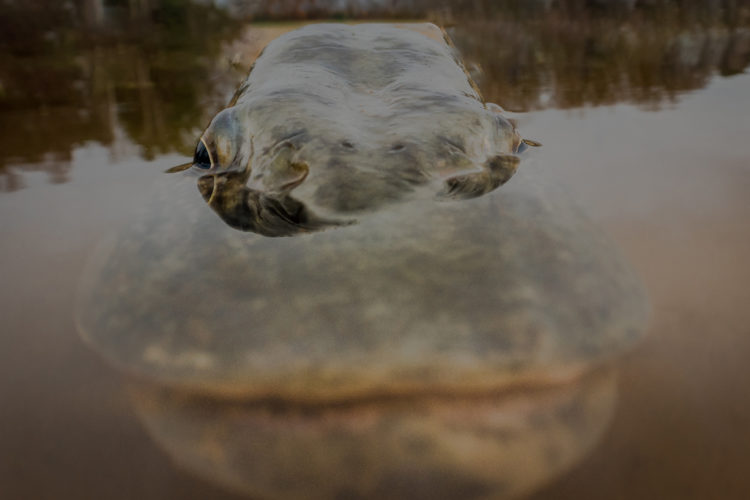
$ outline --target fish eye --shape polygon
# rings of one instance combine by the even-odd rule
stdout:
[[[204,169],[211,169],[211,159],[203,141],[204,140],[199,140],[194,155],[193,164],[199,168]]]

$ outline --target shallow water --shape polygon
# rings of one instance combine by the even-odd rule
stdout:
[[[616,16],[587,11],[585,16],[554,10],[529,17],[520,12],[485,20],[456,18],[441,11],[429,15],[455,24],[450,34],[465,55],[487,99],[515,112],[523,133],[544,143],[520,168],[539,169],[558,180],[618,244],[644,282],[653,308],[648,339],[618,363],[619,394],[612,423],[595,449],[573,469],[536,492],[532,498],[746,498],[750,490],[750,402],[744,382],[750,379],[749,265],[750,241],[750,76],[744,73],[750,57],[748,29],[735,26],[748,20],[747,10],[736,13],[731,22],[690,10],[640,10]],[[0,483],[3,498],[241,498],[176,468],[137,421],[120,375],[80,342],[72,317],[74,291],[89,250],[108,228],[126,221],[129,208],[145,201],[147,186],[166,168],[187,160],[202,126],[227,100],[253,56],[236,53],[237,40],[250,40],[258,48],[291,26],[266,24],[247,29],[211,10],[158,8],[142,33],[134,33],[127,12],[112,7],[101,15],[116,30],[62,23],[70,13],[12,12],[3,17],[6,27],[20,26],[3,40],[8,50],[0,60],[0,117],[4,155],[0,162],[0,319]]]

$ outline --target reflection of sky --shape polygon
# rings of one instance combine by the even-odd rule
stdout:
[[[534,153],[535,160],[525,167],[545,169],[564,180],[584,205],[595,207],[594,215],[601,218],[651,217],[655,214],[678,217],[706,217],[725,212],[730,205],[748,210],[750,181],[750,77],[746,74],[724,79],[715,77],[707,88],[687,94],[679,103],[656,112],[645,111],[629,105],[580,109],[571,111],[547,110],[521,115],[524,135],[541,141],[545,146]]]
[[[145,162],[134,153],[114,161],[110,149],[95,143],[89,143],[74,149],[70,162],[71,166],[70,181],[64,184],[49,184],[46,173],[36,172],[23,176],[26,189],[0,195],[0,255],[25,254],[29,252],[52,255],[73,248],[79,248],[83,241],[92,243],[113,225],[126,220],[132,209],[139,206],[151,193],[147,188],[163,170],[185,160],[177,155],[166,155],[153,162]],[[138,150],[132,146],[131,151]]]

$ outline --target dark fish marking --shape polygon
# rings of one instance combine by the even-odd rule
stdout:
[[[486,162],[480,172],[460,175],[452,177],[446,180],[444,184],[444,189],[439,196],[455,199],[468,199],[481,196],[496,189],[510,179],[517,169],[520,161],[517,156],[509,155],[497,155]]]

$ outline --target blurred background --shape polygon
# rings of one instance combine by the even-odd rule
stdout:
[[[750,75],[750,2],[739,0],[282,0],[276,1],[80,0],[76,1],[0,0],[0,375],[0,498],[241,498],[177,469],[137,423],[118,375],[79,342],[72,318],[74,289],[89,250],[105,230],[123,220],[126,209],[142,200],[156,172],[189,159],[201,130],[226,103],[265,43],[302,23],[323,20],[431,21],[446,28],[487,100],[497,103],[519,120],[523,134],[545,144],[522,168],[543,169],[560,182],[623,250],[646,285],[653,306],[652,327],[646,343],[620,362],[619,400],[611,426],[597,448],[570,472],[539,489],[532,498],[704,498],[745,499],[750,495],[750,363],[750,264]]]

